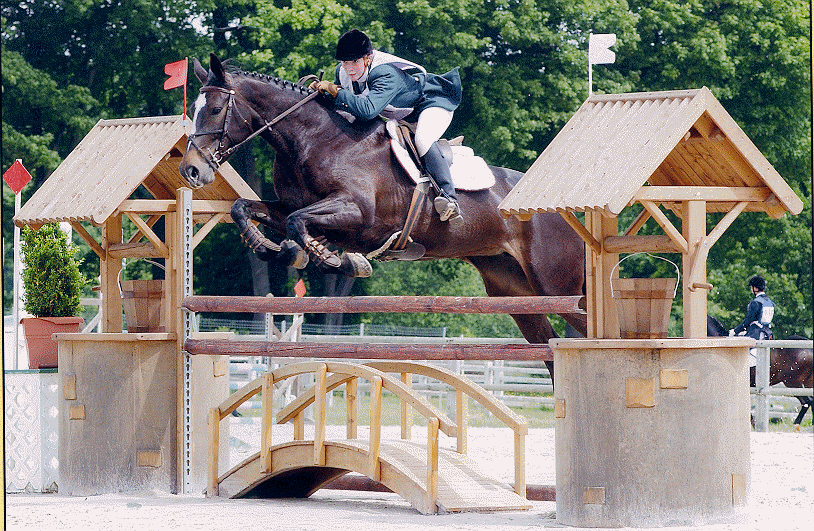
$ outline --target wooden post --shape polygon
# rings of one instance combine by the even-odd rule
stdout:
[[[369,477],[377,481],[380,481],[380,469],[379,458],[381,435],[381,411],[382,389],[382,379],[379,375],[371,379],[370,400],[370,430],[369,453],[369,464],[368,462]]]
[[[706,278],[706,261],[702,255],[696,264],[696,256],[703,251],[700,244],[706,235],[706,201],[695,200],[682,202],[682,233],[687,242],[688,253],[682,255],[682,275],[684,280],[682,288],[683,298],[683,338],[707,338],[707,332],[706,322],[707,316],[707,290],[690,290],[691,286],[686,280],[692,277],[694,263],[696,268],[695,274],[697,278]]]
[[[411,440],[411,430],[413,423],[413,414],[412,407],[403,400],[401,402],[401,440]],[[401,373],[401,381],[408,389],[412,389],[412,373]]]
[[[260,451],[261,467],[262,471],[267,473],[272,471],[271,447],[272,443],[273,409],[273,373],[267,372],[264,376],[262,388],[261,431],[261,444]]]
[[[304,411],[300,411],[296,416],[293,423],[294,427],[294,440],[304,440],[305,435],[304,432]]]
[[[468,416],[468,396],[460,389],[456,388],[456,412],[457,434],[457,452],[461,454],[467,454],[467,438]]]
[[[314,465],[319,466],[324,466],[325,462],[326,398],[326,390],[327,368],[326,364],[321,364],[315,374],[314,417]]]
[[[519,430],[514,430],[514,476],[515,474],[514,489],[515,493],[525,498],[526,494],[525,465],[525,433],[523,433]]]
[[[346,435],[347,439],[356,439],[357,437],[358,420],[357,407],[357,396],[358,378],[353,378],[345,384],[346,386]]]
[[[436,504],[438,487],[438,468],[439,446],[439,419],[434,417],[428,419],[427,450],[427,483],[426,487],[427,499],[427,513],[433,513],[437,512]]]
[[[218,408],[210,409],[208,421],[210,434],[210,451],[208,467],[208,481],[207,496],[218,496],[218,472],[219,450],[219,434],[220,412]]]
[[[101,287],[103,295],[102,304],[102,332],[107,333],[122,333],[122,306],[118,283],[118,275],[121,269],[121,259],[111,257],[107,251],[111,245],[121,243],[122,239],[121,230],[121,216],[109,216],[102,229],[102,244],[106,252],[105,258],[100,265]]]
[[[586,244],[586,288],[587,298],[586,303],[588,315],[588,337],[599,338],[619,338],[619,329],[615,306],[612,296],[609,276],[618,259],[618,253],[605,252],[604,247],[599,254],[593,253],[593,248]],[[586,228],[596,240],[603,242],[606,236],[616,236],[618,232],[618,221],[616,217],[606,216],[600,213],[590,211],[585,213]]]

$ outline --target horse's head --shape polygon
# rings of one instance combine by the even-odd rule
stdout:
[[[210,54],[210,68],[208,72],[203,68],[198,60],[194,58],[194,72],[203,84],[198,97],[192,107],[193,123],[185,153],[179,168],[181,175],[194,190],[213,182],[218,167],[230,157],[235,148],[251,134],[249,110],[245,105],[242,97],[236,92],[232,76],[226,72],[222,63],[214,54]]]

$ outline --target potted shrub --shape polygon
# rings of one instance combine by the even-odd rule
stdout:
[[[29,368],[57,367],[57,343],[50,336],[56,332],[79,332],[83,319],[79,316],[81,305],[80,299],[86,280],[79,269],[80,261],[75,258],[78,248],[68,241],[66,233],[54,222],[35,230],[28,227],[23,228],[22,260],[25,266],[22,275],[24,291],[24,308],[32,317],[22,319],[29,357]]]

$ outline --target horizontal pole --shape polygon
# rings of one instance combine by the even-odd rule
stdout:
[[[196,295],[184,298],[182,306],[190,311],[197,312],[268,313],[277,314],[322,313],[444,313],[467,314],[556,314],[585,313],[585,296],[560,296],[484,297],[425,296],[380,297],[368,296],[342,297],[270,297],[248,296],[244,297]]]
[[[353,344],[349,343],[337,344],[276,342],[268,341],[238,341],[203,339],[187,339],[184,344],[184,350],[191,354],[200,355],[268,356],[277,357],[328,358],[407,360],[502,360],[553,361],[553,354],[547,344],[466,345],[400,344]]]

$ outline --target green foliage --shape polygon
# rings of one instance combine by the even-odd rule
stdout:
[[[79,270],[79,263],[75,258],[77,247],[68,243],[66,234],[60,228],[58,224],[53,223],[36,230],[26,227],[22,232],[22,258],[25,268],[22,274],[22,280],[25,291],[24,309],[36,317],[65,317],[78,315],[80,308],[80,298],[83,286],[88,282]]]
[[[744,283],[754,273],[763,272],[776,305],[775,332],[779,338],[794,332],[812,335],[810,5],[802,0],[736,0],[724,3],[714,0],[364,0],[171,0],[160,3],[126,0],[98,3],[81,0],[54,2],[35,1],[2,4],[3,67],[3,169],[20,157],[36,178],[22,193],[25,200],[101,117],[153,116],[180,112],[179,91],[163,91],[163,64],[188,56],[204,59],[210,51],[238,60],[243,68],[294,79],[324,70],[327,78],[333,76],[335,40],[354,26],[369,33],[376,47],[422,64],[437,74],[460,65],[464,87],[463,100],[447,133],[451,137],[464,134],[466,143],[489,162],[525,171],[587,97],[587,46],[589,33],[617,33],[616,63],[593,68],[595,93],[613,93],[709,87],[751,140],[805,202],[804,213],[775,220],[761,214],[743,213],[709,252],[710,312],[730,326],[740,320],[750,297]],[[375,265],[374,277],[355,281],[353,294],[483,294],[480,280],[470,266],[424,263]],[[204,293],[252,293],[253,280],[244,246],[228,243],[231,231],[210,235],[196,248],[195,289]],[[421,316],[422,326],[449,326],[452,334],[515,335],[514,324],[476,325],[468,320],[475,316]],[[255,141],[253,168],[263,185],[255,188],[271,199],[273,152]],[[11,253],[13,194],[3,188],[4,253]],[[289,295],[295,276],[281,268],[269,272],[273,294]],[[316,269],[305,270],[310,295],[320,295],[324,284]],[[633,265],[627,273],[663,276],[660,263]],[[681,290],[674,304],[671,334],[681,335]],[[6,267],[4,301],[11,301],[11,270]],[[410,324],[413,317],[400,314],[386,317],[393,323]],[[640,234],[662,234],[660,228],[650,220]],[[709,231],[722,215],[709,215]],[[620,227],[631,222],[625,212]],[[86,257],[93,252],[81,244]]]

